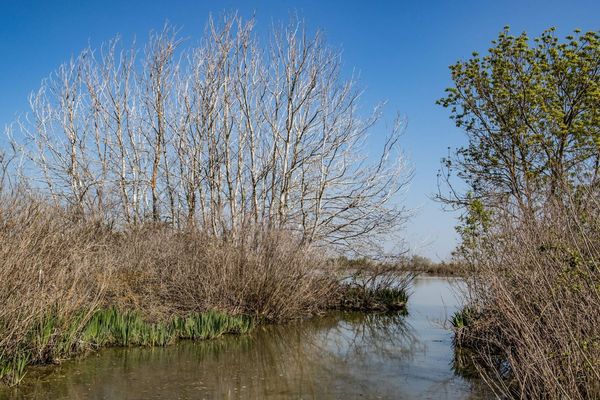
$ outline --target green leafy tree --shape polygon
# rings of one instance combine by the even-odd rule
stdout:
[[[451,110],[451,117],[467,134],[468,144],[444,161],[443,179],[450,183],[451,177],[457,176],[468,185],[465,195],[451,189],[451,195],[440,195],[440,198],[456,205],[466,206],[476,199],[486,208],[498,207],[520,215],[535,215],[536,210],[547,201],[559,199],[569,192],[582,187],[595,189],[587,192],[596,194],[599,184],[600,158],[600,36],[598,32],[582,33],[578,31],[561,41],[556,37],[554,29],[549,29],[533,41],[524,33],[513,37],[507,26],[484,57],[474,53],[472,59],[458,62],[450,67],[454,85],[438,103]]]
[[[481,201],[477,199],[471,199],[466,207],[465,213],[461,216],[459,225],[455,228],[460,238],[460,244],[453,255],[460,257],[469,264],[474,264],[482,251],[485,251],[491,238],[488,235],[490,228],[492,219],[492,215],[490,211],[486,209]]]

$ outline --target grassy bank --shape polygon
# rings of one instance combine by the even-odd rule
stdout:
[[[27,365],[59,362],[68,357],[105,346],[162,346],[180,339],[205,339],[228,333],[245,333],[256,323],[269,323],[307,317],[334,309],[378,310],[404,308],[406,301],[405,286],[364,286],[364,280],[341,281],[334,271],[324,272],[322,266],[326,258],[318,251],[302,246],[285,232],[248,232],[248,239],[234,244],[196,230],[177,230],[165,225],[151,224],[120,229],[100,221],[84,220],[67,210],[50,206],[44,202],[18,197],[4,198],[0,208],[0,381],[14,385],[22,379]]]
[[[140,313],[133,311],[120,311],[116,308],[98,309],[91,314],[83,311],[70,320],[60,320],[56,315],[50,314],[35,323],[27,336],[28,340],[22,343],[22,347],[15,350],[13,354],[0,356],[0,380],[12,385],[20,383],[26,372],[26,366],[32,363],[50,363],[92,350],[109,346],[125,347],[130,346],[163,346],[174,343],[177,339],[190,339],[195,340],[210,339],[226,334],[242,334],[247,332],[253,327],[253,320],[244,316],[235,316],[217,312],[208,312],[193,314],[183,317],[176,316],[168,320],[151,322],[143,318]]]

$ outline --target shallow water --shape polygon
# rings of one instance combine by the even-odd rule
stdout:
[[[476,399],[488,397],[475,386],[455,375],[451,367],[453,358],[450,333],[442,327],[444,319],[456,309],[458,303],[452,288],[458,280],[424,277],[414,281],[408,316],[352,313],[343,313],[287,325],[259,327],[251,334],[240,337],[226,337],[210,341],[196,342],[185,341],[166,348],[105,349],[93,355],[56,366],[31,370],[20,388],[0,391],[0,398],[17,399],[334,399]]]

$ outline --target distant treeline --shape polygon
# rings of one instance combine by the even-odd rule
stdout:
[[[424,274],[443,276],[460,276],[464,274],[465,265],[457,261],[446,261],[436,262],[426,257],[418,255],[414,255],[409,257],[403,257],[397,260],[392,263],[386,262],[375,261],[366,257],[350,258],[342,256],[335,259],[337,265],[349,270],[365,270],[376,268],[384,265],[397,272],[410,272]]]

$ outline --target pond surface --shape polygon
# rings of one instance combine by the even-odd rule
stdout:
[[[16,399],[323,399],[489,399],[473,385],[454,374],[452,368],[451,334],[442,327],[444,319],[456,309],[458,302],[454,294],[452,279],[424,277],[414,281],[408,315],[344,313],[286,325],[258,327],[252,334],[240,337],[226,337],[210,341],[196,342],[185,341],[166,348],[107,349],[81,359],[66,362],[59,366],[40,368],[31,371],[19,388],[0,392],[0,398]]]

